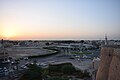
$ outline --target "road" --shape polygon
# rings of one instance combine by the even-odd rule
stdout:
[[[49,64],[55,64],[68,63],[72,63],[72,66],[73,64],[75,68],[79,70],[83,70],[82,71],[90,69],[92,66],[92,60],[88,59],[80,59],[76,57],[74,57],[74,59],[71,59],[71,55],[73,57],[73,55],[69,54],[64,54],[66,53],[62,52],[61,53],[47,57],[41,58],[36,58],[25,60],[27,59],[21,60],[20,59],[18,66],[18,70],[21,70],[21,66],[25,65],[27,63],[33,63],[35,61],[39,64],[46,64],[47,67]],[[100,50],[95,51],[97,50],[91,50],[91,51],[93,54],[87,56],[92,56],[93,57],[97,55],[98,57],[99,51]],[[12,74],[15,75],[16,75],[16,73]],[[11,68],[12,70],[12,67]]]
[[[68,63],[72,63],[77,69],[84,70],[88,69],[91,65],[92,63],[91,64],[92,60],[88,59],[84,59],[78,60],[78,58],[72,59],[69,58],[72,56],[68,55],[64,54],[65,53],[61,53],[56,55],[55,55],[43,58],[38,58],[26,60],[21,60],[19,66],[25,65],[27,63],[33,63],[35,61],[40,64],[41,63],[43,63],[47,65],[51,64],[55,64],[66,63],[67,62]]]

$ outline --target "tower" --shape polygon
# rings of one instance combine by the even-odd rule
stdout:
[[[108,45],[107,35],[105,35],[105,45]]]

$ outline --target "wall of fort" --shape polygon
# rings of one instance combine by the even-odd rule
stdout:
[[[96,80],[120,80],[120,46],[104,46],[100,48],[102,49],[101,50],[100,59],[101,59],[99,68],[97,73]]]

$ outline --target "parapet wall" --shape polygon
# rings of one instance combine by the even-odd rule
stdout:
[[[104,45],[101,49],[101,53],[100,58],[101,59],[99,68],[97,73],[96,80],[120,80],[119,76],[120,78],[120,47],[105,46]]]

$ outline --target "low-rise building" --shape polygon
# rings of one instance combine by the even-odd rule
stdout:
[[[90,44],[77,43],[76,45],[76,43],[72,44],[74,43],[70,44],[58,45],[57,47],[61,49],[66,50],[76,51],[80,51],[87,50],[92,48],[96,48],[96,47]]]
[[[9,56],[7,50],[3,48],[0,48],[0,62],[6,62],[7,61]]]
[[[5,46],[4,43],[3,39],[2,38],[0,45],[1,43],[0,52],[0,64],[2,62],[6,62],[7,61],[9,56],[8,57],[8,53],[4,46]]]
[[[0,47],[1,49],[2,45],[0,42]]]

